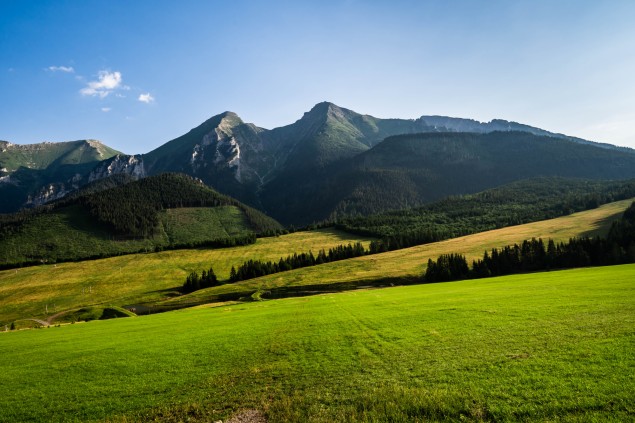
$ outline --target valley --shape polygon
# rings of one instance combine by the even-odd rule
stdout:
[[[204,247],[132,254],[100,259],[0,270],[0,322],[13,330],[0,332],[0,418],[7,421],[126,421],[201,422],[237,419],[249,414],[263,421],[473,421],[628,420],[634,413],[630,399],[635,393],[630,374],[635,365],[631,357],[635,265],[592,267],[442,283],[423,284],[426,260],[457,251],[470,260],[481,257],[484,251],[536,237],[563,242],[573,237],[603,237],[633,209],[631,197],[556,218],[500,228],[436,242],[312,266],[228,284],[230,270],[248,260],[277,260],[288,255],[360,242],[367,248],[379,238],[351,234],[331,227],[258,238],[251,244],[222,248]],[[214,207],[164,209],[157,217],[170,237],[191,241],[193,236],[233,228],[243,206]],[[188,273],[212,266],[223,285],[183,294],[180,289]],[[468,204],[476,198],[463,198],[452,204]],[[360,222],[385,222],[385,217]],[[498,198],[493,191],[484,198]]]

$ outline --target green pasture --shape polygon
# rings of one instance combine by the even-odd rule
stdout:
[[[182,310],[155,315],[0,333],[0,421],[179,421],[202,422],[224,419],[245,408],[260,410],[272,422],[552,421],[634,421],[635,413],[635,265],[529,274],[461,282],[351,291],[342,293]]]
[[[231,267],[236,266],[249,259],[276,260],[293,252],[326,249],[342,244],[364,240],[357,236],[334,230],[319,230],[310,232],[300,232],[283,236],[258,239],[256,244],[232,248],[171,250],[155,253],[129,255],[72,263],[61,263],[0,271],[0,325],[9,324],[14,320],[34,317],[46,319],[64,310],[71,310],[92,305],[114,305],[121,306],[143,302],[155,302],[178,294],[175,290],[182,285],[190,272],[207,269],[212,265],[216,273],[222,278],[228,278]],[[23,325],[29,322],[18,322]]]

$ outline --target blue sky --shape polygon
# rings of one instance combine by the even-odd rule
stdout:
[[[0,139],[18,143],[94,138],[126,153],[145,153],[197,126],[209,117],[230,109],[247,121],[269,129],[293,122],[316,103],[327,100],[349,109],[379,117],[415,118],[428,113],[488,121],[498,117],[588,139],[635,147],[635,1],[489,1],[254,1],[76,1],[0,0]]]

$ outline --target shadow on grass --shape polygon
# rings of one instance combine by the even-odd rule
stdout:
[[[598,224],[596,228],[584,232],[579,236],[580,238],[587,237],[592,237],[601,236],[605,237],[608,233],[611,227],[612,223],[621,218],[624,212],[620,211],[608,216],[607,216],[598,221]]]
[[[272,288],[264,290],[252,289],[229,293],[209,295],[204,298],[194,298],[175,304],[159,304],[151,303],[127,305],[123,307],[133,311],[138,315],[144,315],[164,312],[216,302],[239,301],[248,301],[299,297],[348,291],[359,289],[380,288],[417,284],[422,282],[421,278],[409,277],[388,277],[371,280],[356,281],[325,284],[319,284],[296,286],[285,286]],[[173,288],[156,292],[174,292]]]

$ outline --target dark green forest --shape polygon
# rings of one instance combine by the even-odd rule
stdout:
[[[487,134],[453,133],[406,134],[387,138],[370,149],[353,157],[340,160],[320,169],[298,170],[275,179],[263,188],[262,203],[269,214],[285,224],[304,225],[325,220],[338,220],[353,216],[364,216],[423,206],[451,196],[472,194],[517,181],[541,177],[575,178],[593,180],[622,180],[635,178],[635,154],[566,140],[520,132],[495,132]]]
[[[518,182],[472,195],[450,197],[432,204],[421,207],[363,217],[341,219],[335,226],[340,229],[361,235],[379,237],[381,240],[371,243],[371,251],[378,252],[404,248],[504,227],[555,218],[576,212],[595,208],[606,203],[635,197],[635,180],[621,181],[598,181],[558,178],[537,178]]]

